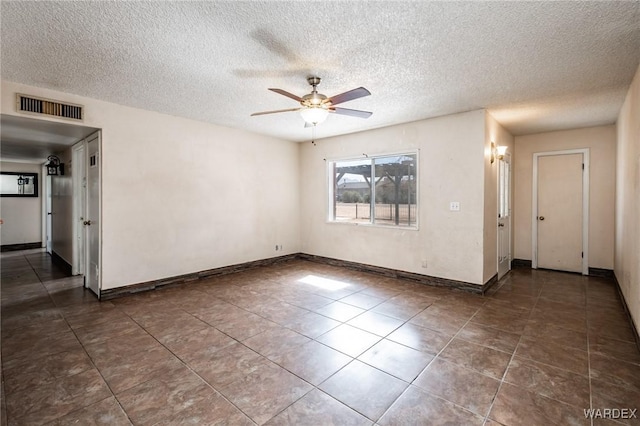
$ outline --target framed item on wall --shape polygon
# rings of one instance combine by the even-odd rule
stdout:
[[[0,172],[0,197],[38,197],[38,173],[16,172]]]

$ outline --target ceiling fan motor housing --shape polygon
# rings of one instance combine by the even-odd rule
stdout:
[[[315,86],[319,85],[321,81],[321,78],[316,76],[309,76],[307,79],[308,83],[315,88]]]
[[[308,82],[313,88],[311,93],[303,96],[302,98],[301,105],[305,107],[316,107],[321,106],[325,107],[325,104],[330,104],[330,102],[325,102],[327,96],[317,93],[317,86],[320,82],[322,78],[315,76],[311,76],[307,78]]]
[[[312,93],[305,95],[302,98],[301,105],[307,107],[311,107],[320,106],[324,104],[330,104],[330,102],[324,102],[327,98],[327,96],[318,93],[314,90]]]

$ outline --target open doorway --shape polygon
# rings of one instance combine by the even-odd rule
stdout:
[[[93,269],[93,277],[86,286],[99,296],[99,271],[100,261],[99,252],[100,232],[98,219],[100,212],[100,178],[99,169],[94,174],[95,180],[91,194],[95,199],[92,212],[96,217],[91,223],[96,225],[90,236],[79,234],[77,224],[90,220],[84,215],[80,214],[76,206],[83,204],[88,206],[91,202],[86,191],[79,189],[90,181],[81,182],[79,186],[75,181],[77,175],[84,175],[89,168],[90,156],[87,149],[78,151],[74,149],[80,144],[84,147],[88,146],[89,138],[95,142],[90,146],[95,147],[93,159],[99,158],[100,142],[100,129],[57,121],[0,114],[0,128],[2,144],[0,155],[3,165],[30,163],[37,166],[42,184],[39,204],[42,212],[39,218],[31,223],[11,223],[6,225],[38,229],[39,242],[54,262],[73,275],[85,275],[86,282],[87,263],[91,260]],[[57,155],[65,167],[64,174],[57,176],[47,176],[46,169],[41,167],[50,155]],[[87,256],[89,249],[87,243],[88,238],[98,249],[93,249],[91,258]]]

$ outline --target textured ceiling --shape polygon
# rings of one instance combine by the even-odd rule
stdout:
[[[323,79],[318,91],[329,96],[363,85],[373,94],[340,106],[374,111],[370,119],[332,115],[317,128],[316,138],[331,136],[485,107],[514,135],[611,123],[615,120],[640,59],[640,2],[373,2],[369,1],[279,2],[17,2],[1,1],[1,79],[63,91],[122,104],[243,129],[295,141],[309,140],[311,133],[297,113],[249,117],[252,112],[297,107],[296,101],[266,90],[272,86],[300,95],[310,92],[305,77],[316,74]]]

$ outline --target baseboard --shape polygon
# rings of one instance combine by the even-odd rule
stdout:
[[[69,276],[73,275],[72,274],[72,265],[70,264],[63,258],[54,251],[52,251],[51,255],[53,263]]]
[[[152,290],[163,287],[195,281],[208,278],[215,276],[233,273],[275,264],[295,259],[297,258],[297,254],[288,255],[254,261],[196,272],[192,273],[150,281],[100,291],[100,300],[108,300],[127,295]]]
[[[593,268],[589,267],[589,276],[599,277],[603,278],[614,279],[615,277],[614,271],[609,269],[595,268]]]
[[[388,277],[406,280],[426,285],[449,288],[482,295],[498,282],[496,275],[482,285],[419,274],[387,268],[336,259],[302,253],[294,254],[254,261],[177,276],[119,287],[100,291],[100,300],[108,300],[131,294],[152,290],[163,287],[197,281],[215,276],[233,273],[270,265],[292,260],[299,259],[336,266],[343,267],[358,271],[371,273]]]
[[[19,251],[23,250],[27,250],[41,248],[42,246],[42,242],[35,242],[31,243],[11,244],[0,246],[0,252]]]
[[[512,268],[526,268],[531,269],[532,267],[532,262],[531,260],[519,259],[512,259],[511,264]]]
[[[489,290],[497,284],[499,280],[498,279],[498,274],[496,273],[493,277],[488,280],[483,286],[482,290],[483,290],[482,294],[486,294]]]
[[[426,285],[455,289],[477,294],[483,294],[494,284],[493,279],[497,282],[497,275],[486,283],[491,283],[488,287],[481,285],[466,282],[419,274],[387,268],[348,261],[301,253],[297,257],[305,260],[342,267],[358,271],[371,273],[381,275],[387,277],[402,279]]]
[[[497,273],[483,285],[420,274],[349,261],[302,253],[288,255],[249,262],[156,280],[129,285],[112,289],[100,290],[100,300],[107,300],[127,295],[171,285],[175,285],[207,278],[213,276],[233,273],[295,259],[301,259],[384,276],[392,278],[397,278],[432,286],[449,288],[484,295],[498,282]],[[590,268],[590,275],[610,278],[615,276],[611,270],[595,268]],[[512,259],[512,268],[531,268],[531,260]],[[60,266],[71,275],[71,266],[54,252],[51,257],[60,262]]]
[[[638,350],[640,350],[640,334],[635,324],[625,299],[618,280],[614,272],[613,275],[613,280],[616,286],[620,299],[621,300],[626,314],[631,325],[634,336]]]
[[[596,277],[608,278],[613,279],[614,277],[614,271],[609,269],[597,268],[593,268],[589,267],[589,271],[588,275]],[[512,268],[521,268],[532,269],[532,261],[524,259],[512,259]],[[557,272],[563,272],[562,270]]]

